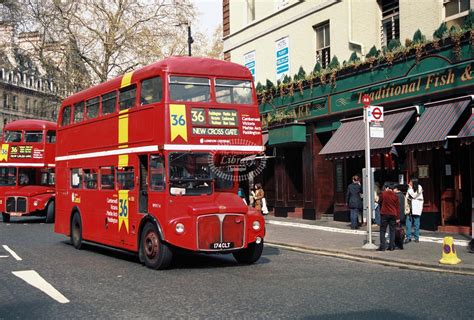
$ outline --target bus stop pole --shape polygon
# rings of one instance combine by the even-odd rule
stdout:
[[[365,165],[366,171],[365,180],[366,188],[367,192],[364,193],[367,227],[367,240],[362,249],[373,250],[378,247],[372,242],[372,211],[373,205],[372,201],[373,193],[372,178],[372,174],[370,159],[370,132],[368,115],[369,109],[369,105],[365,105],[363,110],[364,114],[365,136]]]

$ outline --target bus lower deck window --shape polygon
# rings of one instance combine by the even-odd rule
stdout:
[[[79,168],[77,169],[71,169],[71,187],[75,189],[79,189],[82,188],[82,177],[83,173],[81,168],[80,170]]]
[[[130,190],[134,189],[134,168],[132,167],[119,167],[117,170],[117,184],[118,184],[117,188],[120,190]]]
[[[113,167],[101,167],[100,170],[100,175],[101,189],[104,190],[114,190],[115,188],[115,168]]]

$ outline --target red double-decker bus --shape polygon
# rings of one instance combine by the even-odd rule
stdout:
[[[47,224],[54,222],[55,202],[55,157],[56,123],[42,120],[19,120],[6,124],[3,129],[2,142],[2,148],[0,156],[0,208],[3,218],[3,222],[10,222],[10,217],[33,216],[45,216]]]
[[[171,57],[68,97],[62,104],[58,121],[58,138],[56,164],[57,176],[57,196],[55,231],[70,236],[72,244],[79,249],[85,240],[139,253],[140,262],[153,269],[163,269],[169,266],[175,248],[208,253],[232,253],[239,263],[253,263],[261,257],[265,229],[262,215],[246,205],[237,194],[238,180],[243,178],[236,166],[225,166],[226,162],[236,164],[235,159],[247,159],[244,164],[254,161],[256,154],[263,151],[260,120],[252,77],[247,68],[233,63],[204,58],[184,57]]]

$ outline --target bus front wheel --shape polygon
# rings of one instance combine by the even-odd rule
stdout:
[[[71,224],[71,233],[70,231],[71,237],[71,242],[73,246],[77,249],[80,249],[82,245],[82,224],[80,215],[76,212],[73,217]]]
[[[10,215],[7,214],[2,212],[2,214],[3,222],[6,223],[10,222]]]
[[[46,223],[54,223],[54,217],[55,205],[54,201],[49,201],[51,202],[47,205],[46,212]]]
[[[164,244],[160,239],[157,227],[151,223],[147,223],[142,231],[139,251],[139,255],[144,259],[145,265],[149,268],[158,270],[162,269],[166,269],[170,265],[172,258],[172,252],[168,245]]]
[[[255,243],[255,242],[248,245],[248,247],[232,253],[237,262],[243,264],[251,264],[255,262],[259,259],[262,254],[263,248],[263,239],[259,244]]]

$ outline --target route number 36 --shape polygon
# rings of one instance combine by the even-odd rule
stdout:
[[[183,126],[187,123],[186,122],[183,115],[172,114],[171,117],[172,117],[172,121],[171,125],[175,126],[178,125]]]

